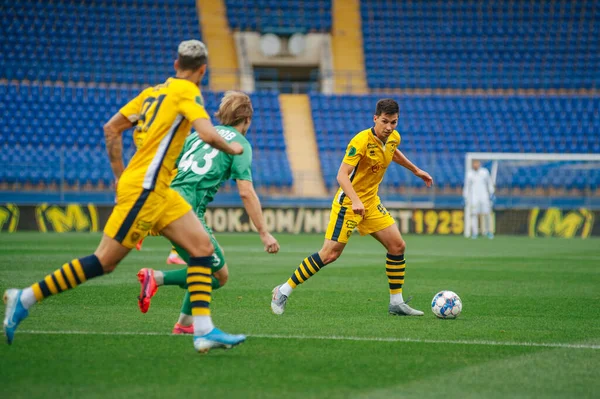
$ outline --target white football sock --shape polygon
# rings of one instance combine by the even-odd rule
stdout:
[[[154,273],[154,277],[156,282],[158,286],[164,285],[164,275],[162,271],[155,270]]]
[[[491,214],[485,214],[483,217],[484,223],[484,227],[486,235],[491,233]]]
[[[399,294],[390,294],[390,304],[395,305],[397,305],[405,301],[403,299],[402,293],[397,293]]]
[[[214,329],[214,325],[212,321],[211,316],[193,316],[194,336],[201,336],[205,335]]]
[[[478,225],[479,223],[479,215],[472,215],[471,218],[471,230],[472,234],[470,235],[474,236],[478,235],[479,231]]]
[[[286,283],[280,286],[279,289],[282,294],[289,297],[293,290],[293,289],[286,281]]]
[[[194,320],[192,316],[182,313],[181,312],[178,320],[178,324],[185,326],[188,326],[192,324]]]
[[[28,288],[23,289],[21,296],[21,302],[25,309],[28,309],[37,302],[37,300],[34,293],[32,288],[30,287],[26,287]]]

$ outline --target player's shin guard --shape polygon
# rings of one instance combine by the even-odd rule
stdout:
[[[287,281],[287,282],[292,288],[296,288],[300,284],[301,284],[312,276],[325,266],[322,261],[318,253],[315,253],[310,256],[304,259],[300,265]]]
[[[211,268],[212,256],[206,256],[204,257],[190,257],[189,264],[187,271],[187,280],[188,290],[190,294],[191,311],[193,316],[210,316],[210,307],[212,287]]]
[[[391,295],[402,294],[402,287],[404,283],[405,269],[405,263],[404,254],[394,255],[387,253],[386,258],[386,274],[388,278],[389,288]]]
[[[91,255],[86,257],[72,260],[71,262],[65,264],[59,269],[48,275],[41,281],[31,286],[37,302],[52,295],[74,288],[88,280],[104,274],[102,266],[96,255]]]

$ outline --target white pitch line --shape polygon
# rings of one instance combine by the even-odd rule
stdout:
[[[416,343],[439,344],[468,345],[499,346],[536,347],[559,348],[581,349],[600,350],[600,345],[594,344],[545,343],[527,342],[510,342],[475,340],[441,340],[409,338],[379,337],[326,336],[283,335],[258,334],[252,334],[248,337],[258,338],[277,339],[321,340],[352,341],[383,342]],[[115,336],[172,336],[174,334],[158,332],[122,332],[118,331],[112,332],[78,331],[53,331],[31,330],[25,330],[18,333],[44,335],[92,335]]]
[[[374,342],[396,342],[419,343],[442,344],[469,345],[504,346],[546,347],[555,348],[587,349],[600,350],[600,345],[586,344],[550,343],[520,342],[510,342],[475,340],[438,340],[428,339],[406,338],[380,337],[358,337],[336,336],[297,336],[259,335],[250,335],[253,337],[262,338],[285,339],[302,339],[325,340],[367,341]]]

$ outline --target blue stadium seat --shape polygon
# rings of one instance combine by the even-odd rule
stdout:
[[[330,32],[332,24],[331,12],[332,4],[331,0],[290,0],[286,1],[268,0],[257,0],[250,2],[243,0],[226,0],[228,22],[232,28],[247,31],[267,31],[289,33],[300,31],[301,32]]]
[[[0,93],[9,93],[20,101],[8,102],[6,97],[0,97],[0,109],[11,108],[10,112],[1,111],[4,123],[0,133],[2,149],[1,159],[3,166],[0,181],[11,183],[19,182],[40,183],[60,182],[63,177],[68,184],[103,183],[107,186],[114,179],[105,153],[102,126],[119,108],[139,92],[134,89],[64,86],[52,86],[36,84],[0,84]],[[277,93],[256,93],[251,96],[256,111],[247,137],[252,145],[254,162],[253,177],[256,186],[291,187],[293,180],[287,156]],[[205,92],[204,96],[207,110],[212,116],[216,111],[223,93]],[[131,133],[123,136],[126,159],[134,153],[134,146]]]
[[[543,0],[534,0],[526,3],[489,0],[483,4],[467,0],[425,2],[407,1],[371,0],[361,2],[361,11],[366,71],[369,87],[378,89],[397,88],[507,89],[592,88],[600,88],[600,5],[596,2],[580,0],[549,3]]]
[[[37,81],[93,82],[151,84],[159,83],[173,74],[172,65],[178,43],[183,39],[194,38],[201,39],[195,0],[178,0],[175,5],[162,0],[139,0],[132,2],[107,3],[101,0],[89,0],[84,3],[72,2],[67,6],[56,2],[42,2],[34,0],[15,1],[2,6],[3,41],[0,45],[0,78]],[[15,19],[20,23],[12,23]]]

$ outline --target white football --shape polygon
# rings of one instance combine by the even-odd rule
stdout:
[[[457,317],[461,313],[462,309],[462,302],[459,296],[455,293],[451,291],[446,290],[438,293],[433,297],[431,307],[433,313],[439,318],[448,319],[452,319]]]

